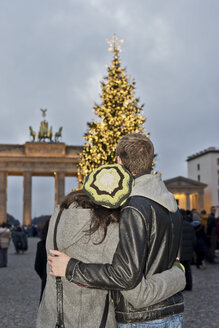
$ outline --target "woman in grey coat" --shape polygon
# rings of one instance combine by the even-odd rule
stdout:
[[[119,240],[119,210],[112,210],[95,205],[81,190],[68,195],[61,205],[63,211],[57,229],[57,242],[58,250],[65,253],[71,257],[76,257],[84,262],[91,263],[111,263],[115,251]],[[91,289],[71,283],[63,276],[63,307],[65,328],[99,328],[104,309],[107,290]],[[135,289],[135,296],[138,291],[142,298],[142,305],[147,305],[155,304],[165,299],[183,289],[185,284],[183,271],[177,268],[173,268],[160,274],[157,274],[146,280],[144,279]],[[37,320],[37,328],[55,328],[57,316],[56,291],[55,277],[48,275],[45,289],[39,309]],[[48,255],[50,250],[55,248],[53,239],[54,235],[55,223],[60,209],[57,207],[52,216],[50,222],[46,245]],[[113,328],[117,327],[113,303],[110,302],[106,325],[106,328]],[[123,292],[124,298],[127,292]],[[49,266],[46,271],[49,272]],[[145,293],[141,292],[145,289]]]

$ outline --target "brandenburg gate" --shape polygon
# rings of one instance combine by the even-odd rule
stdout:
[[[62,127],[56,132],[54,142],[52,139],[53,135],[51,126],[49,129],[48,123],[45,119],[41,122],[39,131],[37,135],[39,141],[35,143],[36,133],[31,126],[29,127],[32,138],[32,142],[27,142],[22,145],[4,144],[0,144],[0,224],[7,221],[7,176],[23,176],[23,225],[30,225],[32,217],[32,176],[53,176],[55,180],[55,205],[59,204],[65,192],[65,177],[77,176],[77,165],[80,159],[79,155],[82,151],[83,146],[71,146],[58,141],[61,137]],[[41,109],[44,118],[45,117],[47,109]],[[49,138],[49,142],[44,141]]]
[[[82,146],[69,146],[64,143],[29,142],[28,142],[23,145],[3,144],[0,145],[0,223],[7,221],[7,176],[23,176],[23,225],[27,225],[31,224],[32,196],[32,176],[53,176],[55,180],[55,204],[58,204],[64,195],[65,187],[65,177],[77,176],[77,165],[79,161],[79,155],[82,150]]]

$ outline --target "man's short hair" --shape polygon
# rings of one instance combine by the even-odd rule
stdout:
[[[121,138],[118,143],[116,149],[116,155],[120,157],[124,166],[134,175],[141,173],[150,173],[152,169],[152,165],[154,156],[154,147],[152,143],[149,138],[145,135],[138,133],[131,133],[133,134],[128,134]]]

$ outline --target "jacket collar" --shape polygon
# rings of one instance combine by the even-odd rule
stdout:
[[[134,185],[130,197],[133,196],[140,196],[148,198],[158,203],[167,209],[171,212],[176,212],[177,210],[177,204],[173,194],[168,191],[164,183],[161,179],[161,173],[156,173],[158,174],[143,174],[137,175],[135,176]]]

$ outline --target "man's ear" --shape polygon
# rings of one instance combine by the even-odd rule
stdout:
[[[122,161],[120,157],[121,156],[117,156],[117,164],[123,165]]]

